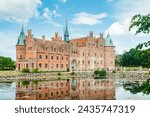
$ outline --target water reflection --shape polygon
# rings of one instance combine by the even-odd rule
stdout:
[[[18,82],[16,85],[16,99],[19,100],[46,100],[57,99],[61,99],[66,100],[64,99],[73,100],[108,100],[115,99],[115,84],[114,80],[109,79],[105,80],[91,79],[77,79],[73,78],[75,79],[62,80],[46,81],[30,81]]]
[[[124,89],[128,90],[129,91],[133,94],[136,94],[142,92],[144,94],[148,94],[146,95],[150,94],[150,79],[148,79],[144,82],[138,82],[140,81],[131,82],[127,82],[124,84],[123,85]]]

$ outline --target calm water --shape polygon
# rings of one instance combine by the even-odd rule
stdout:
[[[84,100],[88,99],[93,100],[91,99],[98,100],[115,100],[113,99],[120,100],[150,100],[150,94],[145,91],[145,87],[143,91],[143,87],[146,85],[142,83],[144,82],[122,82],[111,80],[105,80],[85,79],[72,79],[70,80],[66,80],[46,81],[26,81],[11,83],[0,83],[0,100],[9,100],[7,99],[14,100],[32,100],[30,99],[37,100],[46,100],[63,99],[61,100],[69,99],[74,100],[79,99],[79,100],[83,99]]]

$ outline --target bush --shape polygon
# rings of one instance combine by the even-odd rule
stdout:
[[[26,86],[30,84],[30,81],[23,81],[22,84],[24,86]]]
[[[38,68],[36,68],[31,72],[35,73],[39,73],[39,72]]]
[[[61,76],[61,74],[62,73],[58,72],[58,76]]]
[[[150,70],[148,74],[150,75]]]
[[[113,69],[112,73],[116,73],[115,69],[114,71]]]
[[[103,70],[98,70],[94,71],[95,79],[101,79],[106,78],[106,72],[103,68]]]
[[[67,72],[71,71],[69,70],[71,69],[67,68]]]
[[[30,73],[30,70],[27,68],[23,68],[22,71],[24,73]]]

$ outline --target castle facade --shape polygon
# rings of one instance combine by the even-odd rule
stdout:
[[[94,37],[93,33],[91,30],[88,35],[88,36],[80,38],[74,39],[70,39],[69,37],[69,33],[67,24],[66,23],[66,28],[64,34],[64,38],[60,37],[58,33],[55,33],[54,37],[51,38],[51,40],[45,39],[45,35],[44,37],[43,35],[41,39],[33,37],[32,31],[30,30],[29,29],[27,35],[25,35],[23,27],[22,28],[21,32],[18,38],[18,41],[16,47],[16,70],[20,71],[24,68],[29,68],[31,71],[37,68],[41,71],[65,71],[68,69],[72,71],[72,70],[79,71],[90,71],[95,70],[100,68],[101,69],[111,70],[115,69],[115,47],[109,34],[108,34],[106,38],[104,38],[102,32],[98,37]]]

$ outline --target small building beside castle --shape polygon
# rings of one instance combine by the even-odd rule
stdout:
[[[111,38],[109,34],[108,34],[106,38],[104,38],[102,32],[98,37],[94,37],[93,33],[91,30],[88,35],[88,36],[75,39],[70,39],[69,37],[69,33],[67,23],[66,26],[64,33],[64,38],[60,37],[58,33],[56,32],[53,37],[49,40],[44,37],[43,35],[41,39],[33,37],[32,31],[28,29],[28,32],[26,36],[24,32],[23,25],[19,38],[18,36],[18,41],[16,47],[16,70],[20,71],[24,68],[29,68],[31,71],[37,68],[41,71],[67,71],[67,69],[78,71],[92,71],[98,69],[102,69],[111,70],[115,69],[115,47]]]

